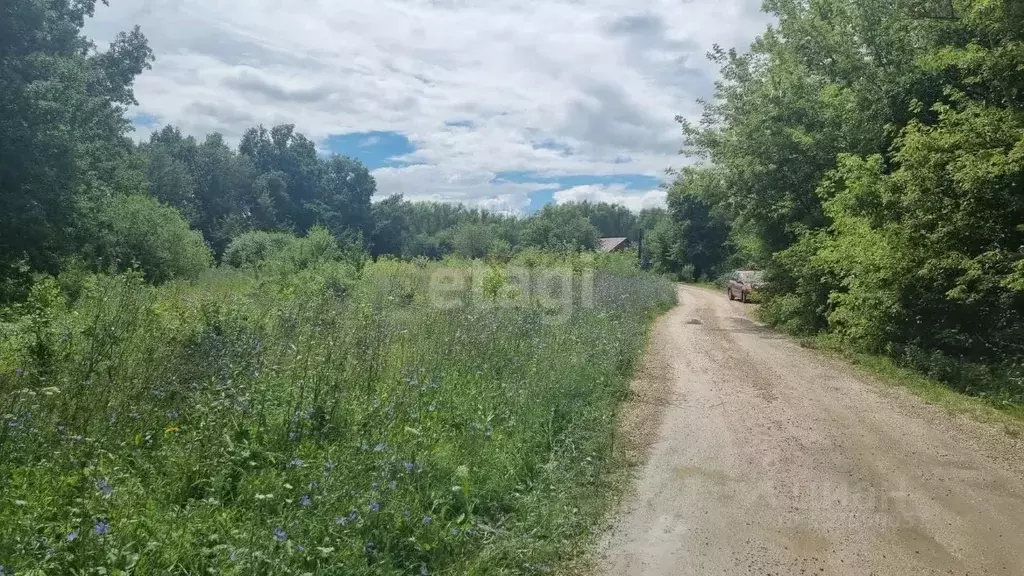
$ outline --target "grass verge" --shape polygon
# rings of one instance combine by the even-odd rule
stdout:
[[[905,389],[929,404],[938,406],[951,415],[963,415],[979,422],[1001,426],[1008,436],[1018,437],[1024,434],[1024,406],[964,394],[952,389],[938,381],[927,377],[909,368],[901,366],[893,359],[885,356],[851,351],[835,339],[827,336],[797,338],[802,346],[823,352],[832,357],[844,360],[885,384]]]

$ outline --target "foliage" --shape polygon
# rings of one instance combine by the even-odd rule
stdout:
[[[7,0],[0,7],[0,272],[3,276],[0,303],[21,292],[26,275],[17,273],[23,263],[36,270],[57,271],[60,261],[76,251],[75,230],[81,220],[81,210],[106,193],[128,190],[141,179],[129,156],[132,149],[125,136],[128,125],[121,112],[134,101],[131,85],[136,75],[149,66],[152,55],[139,29],[119,34],[106,52],[98,52],[93,43],[80,34],[85,18],[92,15],[96,0],[55,0],[44,2],[29,0]]]
[[[204,236],[219,256],[224,253],[232,237],[248,231],[282,231],[304,236],[315,225],[325,226],[338,237],[354,232],[365,235],[371,232],[371,198],[375,190],[375,182],[367,169],[356,160],[339,156],[320,158],[313,143],[288,125],[279,125],[269,131],[261,126],[247,130],[236,152],[227,146],[220,134],[210,134],[201,144],[191,137],[184,137],[176,127],[168,126],[155,132],[138,148],[145,159],[149,193],[179,209]]]
[[[664,273],[671,273],[685,280],[712,279],[718,272],[727,255],[726,242],[729,232],[729,223],[719,210],[701,195],[707,192],[700,186],[709,180],[713,173],[708,171],[688,170],[669,191],[668,201],[670,218],[663,218],[652,232],[651,243],[652,257],[656,269]]]
[[[137,266],[147,280],[158,284],[174,279],[196,279],[212,264],[212,254],[199,233],[189,228],[188,224],[176,210],[149,197],[140,195],[116,196],[100,201],[87,220],[89,229],[84,241],[90,261],[100,268],[112,267],[117,271]]]
[[[241,234],[233,239],[225,252],[223,259],[223,264],[237,268],[256,268],[272,257],[280,253],[297,239],[290,234],[256,231],[252,231]]]
[[[493,242],[490,229],[486,226],[478,224],[463,224],[456,228],[453,233],[452,240],[452,246],[454,253],[464,258],[472,259],[486,257],[490,251]]]
[[[647,237],[646,249],[650,256],[653,270],[662,274],[672,275],[684,281],[692,281],[694,278],[684,278],[681,273],[684,266],[686,257],[682,249],[681,226],[668,217],[660,221]]]
[[[312,230],[303,250],[288,244],[289,260],[308,267],[291,276],[221,269],[196,284],[171,283],[153,288],[136,274],[87,276],[81,296],[70,300],[53,280],[37,282],[28,301],[0,329],[0,474],[6,483],[0,509],[0,565],[17,573],[170,573],[379,574],[543,572],[568,556],[602,511],[615,422],[614,407],[624,393],[651,316],[673,301],[671,284],[635,271],[627,278],[597,270],[588,289],[567,261],[549,272],[571,280],[571,307],[560,311],[525,292],[509,301],[498,298],[513,275],[495,267],[483,268],[483,288],[477,293],[473,266],[420,265],[385,259],[368,265],[343,294],[331,288],[334,248],[326,230]],[[438,278],[452,275],[466,280],[439,301]],[[618,260],[585,255],[591,262],[619,267]]]
[[[557,206],[547,205],[527,223],[523,232],[523,242],[527,245],[548,250],[562,252],[569,252],[595,249],[599,238],[599,232],[587,218],[563,206]]]
[[[466,257],[494,257],[505,261],[519,251],[534,248],[566,252],[594,249],[598,237],[626,237],[639,241],[642,234],[650,232],[665,213],[664,209],[646,209],[638,215],[619,205],[584,202],[549,206],[530,216],[523,218],[489,212],[485,210],[438,202],[409,202],[398,196],[391,196],[375,203],[373,207],[373,231],[371,235],[371,254],[376,257],[388,254],[410,258],[423,256],[436,260],[453,253]]]

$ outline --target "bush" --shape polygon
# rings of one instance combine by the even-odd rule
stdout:
[[[191,229],[178,211],[150,197],[139,195],[109,197],[99,203],[89,223],[86,242],[97,267],[104,268],[111,267],[118,271],[138,266],[147,281],[158,284],[174,279],[196,279],[212,265],[213,257],[201,234]]]
[[[296,240],[295,236],[285,233],[258,231],[249,231],[233,238],[224,254],[222,262],[226,265],[237,268],[257,268],[267,260],[283,251]]]
[[[467,223],[456,228],[452,237],[452,246],[455,254],[467,259],[482,258],[488,255],[494,238],[493,231],[487,226]]]

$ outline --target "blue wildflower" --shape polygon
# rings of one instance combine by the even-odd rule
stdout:
[[[325,469],[329,474],[334,469],[336,465],[333,461],[327,461],[325,465]]]
[[[176,410],[172,410],[167,413],[168,418],[172,420],[176,420],[180,417],[180,413]]]
[[[428,526],[430,525],[432,521],[432,517],[428,516],[425,516],[423,519],[423,524]]]
[[[287,540],[288,534],[282,529],[278,527],[273,530],[274,537],[280,542]]]
[[[366,550],[371,550],[375,549],[376,546],[374,542],[370,541],[368,541],[365,546]]]
[[[452,536],[458,536],[460,532],[457,528],[452,528],[451,531],[450,530]]]
[[[357,510],[353,509],[349,515],[348,517],[349,521],[355,522],[359,517],[359,514]]]
[[[304,467],[305,464],[304,461],[296,457],[291,460],[289,464],[294,467]]]
[[[304,507],[308,507],[312,504],[312,500],[310,496],[308,495],[304,495],[299,499],[299,504]]]
[[[77,539],[80,530],[76,529],[72,531],[66,536],[66,541],[68,542],[72,542]]]
[[[335,520],[336,524],[343,526],[347,525],[349,521],[347,517],[337,517]]]
[[[380,504],[376,502],[371,502],[370,507],[371,511],[375,512],[379,512],[380,508]]]
[[[304,546],[300,545],[302,544],[297,544],[299,545],[296,545],[296,549],[300,552],[304,552],[305,550]]]
[[[24,375],[24,369],[20,368],[17,368],[16,371],[15,370],[17,376],[20,377]]]
[[[419,571],[420,576],[427,576],[430,574],[429,573],[428,569],[424,566],[425,567],[421,567],[420,572]]]
[[[111,496],[114,491],[112,487],[107,483],[105,479],[101,478],[96,481],[98,490],[105,496]]]
[[[101,520],[95,524],[94,529],[96,535],[101,536],[107,535],[109,533],[110,529],[109,523],[103,520]]]
[[[389,482],[388,486],[391,491],[396,490],[397,486],[397,482],[393,480]]]
[[[388,449],[387,445],[383,443],[379,443],[374,447],[374,451],[377,452],[382,452],[387,450]]]
[[[407,472],[411,472],[414,468],[414,464],[411,462],[405,462],[404,465],[405,469]]]

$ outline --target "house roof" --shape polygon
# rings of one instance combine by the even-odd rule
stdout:
[[[598,249],[599,252],[611,252],[618,248],[629,240],[624,237],[611,237],[609,238],[602,238],[599,240]]]

